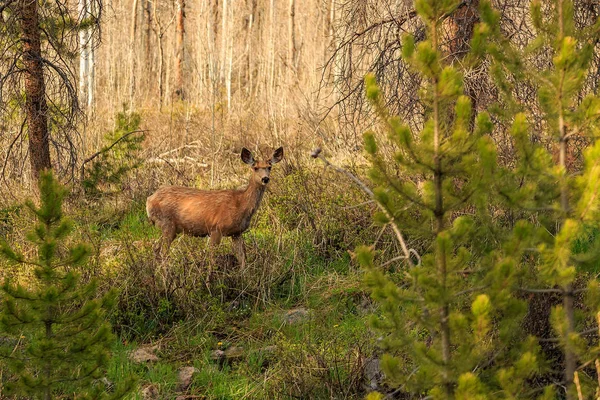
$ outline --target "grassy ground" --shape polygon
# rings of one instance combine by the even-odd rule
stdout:
[[[226,239],[219,250],[217,277],[207,287],[205,275],[207,241],[203,239],[181,237],[175,242],[165,264],[156,264],[151,248],[160,233],[147,223],[142,202],[133,202],[123,211],[118,226],[107,222],[86,224],[103,243],[97,263],[110,286],[117,285],[121,290],[120,302],[112,317],[113,324],[120,337],[110,369],[109,379],[117,382],[133,372],[140,377],[140,388],[155,386],[161,398],[173,398],[177,393],[177,370],[184,366],[194,366],[198,370],[185,394],[211,399],[270,398],[357,398],[363,395],[363,364],[374,355],[374,338],[367,326],[368,313],[373,310],[368,296],[360,287],[361,272],[354,266],[345,248],[361,238],[344,225],[322,219],[342,217],[336,207],[345,208],[343,199],[329,211],[333,215],[320,215],[323,238],[316,243],[316,233],[299,221],[281,221],[287,208],[285,203],[291,201],[280,187],[269,194],[251,230],[245,236],[248,253],[248,267],[242,272],[231,254],[230,244]],[[128,359],[128,352],[141,346],[157,346],[158,362],[137,364]],[[214,350],[226,351],[241,347],[241,355],[232,359],[214,359]],[[341,231],[324,231],[337,226]]]
[[[154,392],[154,398],[171,399],[180,395],[205,399],[363,398],[365,391],[364,366],[377,355],[375,334],[368,328],[368,316],[376,311],[361,283],[361,272],[351,258],[350,252],[359,244],[375,244],[388,258],[397,252],[393,238],[372,223],[373,203],[346,179],[308,157],[309,141],[297,139],[292,147],[282,142],[286,151],[284,160],[273,168],[269,188],[248,232],[244,234],[248,265],[241,271],[232,253],[230,240],[224,239],[217,252],[217,269],[209,285],[206,281],[207,240],[182,236],[176,239],[166,260],[158,263],[152,249],[161,233],[146,220],[145,198],[163,184],[177,184],[211,189],[240,187],[246,183],[250,170],[239,160],[240,140],[235,130],[213,142],[217,148],[197,146],[171,153],[167,157],[186,155],[200,162],[190,164],[156,163],[151,161],[170,148],[176,148],[192,139],[199,143],[212,143],[208,136],[191,137],[186,127],[186,140],[171,134],[191,124],[201,124],[182,113],[178,116],[169,115],[169,124],[154,123],[157,116],[142,116],[141,128],[153,127],[140,149],[115,146],[101,168],[118,167],[138,158],[141,164],[114,180],[93,182],[94,191],[86,194],[74,187],[65,212],[75,221],[76,229],[70,241],[90,243],[94,251],[84,275],[99,277],[102,290],[118,288],[119,302],[109,317],[117,338],[108,373],[110,382],[118,383],[133,374],[138,377],[138,389],[130,398],[142,398],[144,390]],[[7,241],[27,250],[26,232],[32,223],[32,216],[17,205],[26,196],[20,195],[0,204],[0,232]],[[361,176],[365,173],[360,154],[337,153],[327,155]],[[197,370],[188,389],[178,387],[178,371],[184,366],[194,366]],[[152,348],[158,361],[137,363],[129,358],[137,348]],[[27,279],[28,271],[12,266],[6,272]],[[129,119],[119,128],[122,132],[136,128]],[[214,357],[218,350],[234,356],[222,358]],[[106,178],[107,173],[98,173],[96,178]],[[169,146],[165,147],[164,137],[168,137]]]

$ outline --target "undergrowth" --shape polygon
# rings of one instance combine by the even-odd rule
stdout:
[[[208,239],[179,236],[173,244],[167,259],[160,263],[154,258],[153,247],[161,232],[147,221],[145,199],[158,186],[151,166],[144,166],[128,172],[111,183],[113,190],[82,201],[78,196],[68,200],[68,212],[76,222],[73,240],[89,243],[94,251],[84,277],[99,278],[101,292],[117,288],[120,298],[108,317],[119,340],[115,342],[107,379],[115,385],[133,375],[139,376],[139,389],[131,398],[142,398],[142,391],[151,385],[160,398],[174,398],[177,394],[200,395],[207,399],[322,398],[361,398],[365,392],[363,369],[365,362],[377,357],[374,338],[367,328],[367,315],[374,310],[368,296],[360,287],[361,274],[347,250],[378,237],[377,247],[394,252],[390,239],[371,223],[372,204],[352,185],[328,171],[296,159],[296,167],[274,168],[272,182],[250,229],[244,236],[247,252],[247,267],[240,271],[228,238],[223,240],[217,251],[217,268],[209,285],[206,281]],[[2,210],[0,226],[3,237],[18,246],[26,240],[17,226],[29,224],[28,216],[12,205]],[[130,359],[132,350],[148,346],[155,348],[160,361],[137,364]],[[197,369],[189,388],[178,388],[178,369],[192,365]],[[215,360],[213,353],[217,350],[226,351],[232,348],[242,348],[242,355],[233,359]],[[288,314],[298,311],[301,319],[291,322]],[[230,183],[221,183],[220,187],[235,187]],[[20,272],[27,281],[27,271]]]

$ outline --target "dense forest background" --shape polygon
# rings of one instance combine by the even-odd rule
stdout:
[[[600,5],[597,1],[371,0],[0,0],[0,276],[4,279],[0,325],[0,397],[65,398],[229,399],[298,398],[374,399],[599,398],[600,371],[598,336],[600,238],[599,211],[600,171],[598,83],[600,79]],[[244,146],[261,159],[283,145],[284,160],[274,165],[267,193],[245,236],[248,264],[241,269],[229,240],[223,240],[213,261],[207,240],[181,235],[164,260],[153,251],[161,234],[146,217],[146,198],[162,185],[180,185],[205,189],[230,189],[245,186],[251,172],[239,157]],[[215,263],[213,280],[207,280],[208,263]]]
[[[222,143],[242,145],[251,132],[249,142],[285,141],[295,151],[317,145],[351,151],[361,143],[362,132],[374,123],[364,96],[363,76],[369,72],[375,72],[391,113],[399,115],[415,127],[423,122],[423,107],[418,98],[419,78],[410,72],[401,56],[401,35],[411,33],[423,38],[424,30],[411,1],[306,1],[297,4],[293,1],[148,2],[139,0],[135,2],[63,2],[40,8],[40,16],[51,26],[41,44],[45,59],[46,88],[57,125],[70,125],[71,133],[51,132],[57,139],[53,144],[54,162],[71,169],[102,146],[102,135],[114,122],[116,113],[125,109],[145,113],[145,121],[166,134],[151,134],[147,145],[155,156],[201,139],[201,147],[219,153]],[[14,26],[18,21],[5,12],[7,33],[3,40],[3,92],[4,132],[4,176],[22,176],[27,143],[20,133],[20,100],[6,96],[22,82],[22,75],[12,61],[18,54]],[[479,21],[477,1],[465,1],[444,23],[441,43],[451,60],[459,60],[466,54],[475,24]],[[529,17],[529,2],[495,1],[494,6],[501,11],[501,29],[512,44],[524,49],[536,36]],[[484,109],[495,101],[495,90],[486,74],[486,64],[465,72],[465,86],[477,109]],[[596,20],[597,4],[583,1],[575,4],[574,18],[579,27],[591,26]],[[519,87],[518,99],[533,107],[534,87]],[[594,91],[597,84],[596,73],[588,76],[587,90]],[[501,144],[504,127],[498,126],[496,140]],[[153,145],[152,137],[161,137],[169,142]],[[541,66],[550,61],[538,56],[534,62]],[[596,55],[590,71],[597,70]],[[64,18],[61,24],[53,18]]]

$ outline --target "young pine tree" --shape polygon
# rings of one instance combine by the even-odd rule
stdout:
[[[500,34],[497,15],[484,3],[483,19],[492,32],[488,48],[494,62],[491,68],[505,105],[502,117],[513,120],[511,131],[517,152],[516,166],[507,172],[500,188],[500,192],[514,212],[522,215],[527,219],[518,224],[532,233],[526,238],[531,255],[520,260],[524,283],[531,287],[520,289],[539,297],[550,294],[560,297],[561,304],[552,308],[549,320],[554,332],[548,332],[545,340],[557,341],[563,359],[555,367],[562,369],[562,387],[566,388],[566,399],[591,398],[597,387],[598,371],[584,369],[584,365],[593,365],[598,356],[598,340],[589,337],[590,326],[595,326],[596,314],[600,309],[598,301],[598,282],[588,273],[591,266],[597,274],[600,260],[599,210],[600,206],[600,142],[596,141],[599,133],[600,99],[594,95],[585,95],[585,85],[595,45],[599,38],[600,23],[585,30],[576,29],[573,18],[573,1],[557,0],[543,3],[538,0],[531,3],[531,18],[538,37],[524,50],[514,49]],[[529,84],[537,89],[537,103],[522,105],[513,97],[514,85]],[[543,131],[533,132],[529,122],[535,119],[542,121]],[[535,61],[549,58],[547,68],[540,68]],[[587,304],[578,300],[579,292],[587,293]],[[582,160],[572,156],[582,150]],[[574,148],[573,139],[578,139],[579,149]]]
[[[90,198],[99,198],[104,195],[120,191],[120,187],[127,174],[139,167],[142,161],[139,155],[141,144],[145,138],[144,131],[140,130],[141,118],[139,113],[125,111],[117,113],[114,130],[107,133],[104,138],[107,144],[99,151],[84,161],[81,172],[82,186],[86,195]],[[87,164],[91,165],[86,169]]]
[[[110,395],[106,395],[104,386],[98,379],[104,375],[113,339],[110,326],[105,319],[106,310],[110,308],[115,298],[112,292],[102,297],[97,297],[97,285],[95,279],[85,285],[81,281],[78,268],[85,263],[89,253],[88,247],[81,244],[65,249],[64,243],[72,228],[72,223],[63,216],[62,205],[67,191],[54,178],[51,172],[44,172],[39,180],[40,206],[36,207],[32,202],[27,202],[27,206],[36,216],[38,223],[28,235],[28,240],[37,247],[37,258],[29,259],[5,242],[1,243],[0,251],[8,260],[33,267],[33,277],[26,283],[17,283],[7,278],[2,287],[2,305],[0,317],[0,331],[16,339],[16,343],[0,347],[2,360],[10,373],[10,377],[4,387],[5,394],[49,400],[57,397],[60,392],[75,393],[78,399],[95,398],[120,398],[129,390],[130,382]]]
[[[369,177],[378,187],[374,190],[377,201],[387,209],[387,215],[376,216],[380,222],[396,224],[410,239],[419,238],[424,242],[421,259],[406,258],[406,273],[386,275],[374,265],[374,253],[368,248],[358,249],[358,260],[367,270],[366,283],[381,306],[381,316],[373,320],[374,326],[386,332],[382,344],[387,353],[382,359],[383,370],[391,383],[416,396],[425,394],[435,399],[483,399],[505,393],[506,398],[519,388],[508,388],[495,375],[496,360],[509,360],[508,349],[495,346],[493,339],[500,336],[508,341],[518,333],[518,321],[524,314],[524,304],[510,296],[507,286],[514,277],[514,265],[505,261],[492,268],[495,264],[483,256],[498,247],[488,211],[493,177],[496,169],[496,149],[489,135],[493,126],[487,113],[473,115],[470,99],[464,95],[462,74],[454,66],[446,64],[440,41],[442,24],[461,2],[451,0],[417,0],[416,8],[426,27],[427,39],[416,45],[412,37],[407,37],[403,44],[403,57],[422,77],[421,101],[427,106],[422,131],[414,132],[395,117],[388,117],[374,78],[369,75],[366,80],[367,95],[380,116],[387,124],[387,146],[382,146],[374,133],[365,133],[365,147],[374,164]],[[534,343],[514,367],[503,374],[513,373],[515,379],[527,379],[538,366]],[[473,42],[474,50],[481,53],[487,31],[484,26],[478,26]],[[492,322],[492,318],[501,313],[507,316],[502,322]],[[470,60],[475,63],[477,58],[472,54]]]

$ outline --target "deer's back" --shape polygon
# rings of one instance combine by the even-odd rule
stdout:
[[[205,236],[214,231],[220,231],[223,236],[227,236],[241,233],[248,227],[244,225],[244,211],[241,206],[241,196],[243,192],[239,190],[206,190],[177,186],[166,186],[159,189],[147,199],[147,211],[149,219],[162,228],[167,224],[174,225],[177,233],[183,232],[195,236]]]

